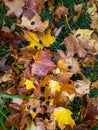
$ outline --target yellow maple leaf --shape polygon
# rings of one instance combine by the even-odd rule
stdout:
[[[29,44],[28,48],[33,48],[37,47],[38,50],[40,50],[44,48],[44,46],[48,47],[52,44],[54,43],[54,39],[51,35],[51,31],[52,30],[48,29],[45,34],[44,34],[40,36],[37,34],[33,32],[29,32],[25,34],[25,38],[30,42],[30,46]]]
[[[95,30],[83,29],[78,29],[75,34],[75,36],[79,38],[81,40],[85,39],[89,39],[91,36],[91,35],[94,31]]]
[[[40,40],[37,34],[33,32],[27,32],[29,33],[25,34],[25,38],[30,42],[30,45],[26,48],[33,48],[37,47],[38,50],[43,49],[44,45],[40,43]]]
[[[32,81],[27,79],[26,80],[24,83],[26,85],[26,89],[29,90],[33,88],[35,88],[35,87]]]
[[[52,94],[56,94],[55,93],[57,90],[59,92],[61,87],[59,82],[52,80],[50,80],[49,83],[49,87]]]
[[[75,126],[75,122],[72,118],[72,116],[71,118],[72,112],[68,109],[66,109],[62,107],[57,107],[59,108],[55,108],[53,114],[52,113],[53,120],[58,122],[58,124],[61,128],[62,130],[65,126],[66,125],[70,125],[71,127]]]
[[[94,15],[97,10],[97,7],[95,3],[91,3],[88,7],[87,12],[88,14],[93,15]]]
[[[49,28],[46,33],[44,33],[46,34],[41,37],[40,38],[40,39],[44,45],[44,46],[48,47],[52,44],[54,43],[54,39],[51,35],[51,30]]]

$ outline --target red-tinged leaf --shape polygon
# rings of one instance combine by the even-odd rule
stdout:
[[[30,20],[35,14],[40,12],[44,6],[44,2],[47,0],[25,0],[25,5],[24,9],[23,14],[29,18]]]
[[[23,14],[29,18],[30,19],[37,13],[36,10],[34,3],[35,3],[35,0],[25,0],[25,6],[23,12]]]
[[[17,35],[12,34],[7,32],[5,33],[1,32],[3,33],[0,33],[0,41],[1,43],[5,42],[9,42],[8,41],[14,44],[14,45],[18,45],[23,39],[24,38],[20,37]]]
[[[41,76],[46,76],[48,72],[52,72],[56,67],[56,65],[51,61],[52,53],[51,52],[46,50],[47,51],[40,51],[34,56],[35,62],[35,63],[31,65],[31,72],[32,76],[36,75]]]

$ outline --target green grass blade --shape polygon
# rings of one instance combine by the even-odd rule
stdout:
[[[5,98],[11,98],[9,99],[17,98],[21,98],[26,99],[30,98],[37,99],[35,97],[25,96],[16,95],[12,95],[0,94],[0,97]]]

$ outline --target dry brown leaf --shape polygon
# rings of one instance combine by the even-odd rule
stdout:
[[[22,22],[19,26],[23,27],[24,29],[25,27],[29,30],[37,31],[43,33],[45,30],[49,25],[49,21],[47,20],[43,22],[41,20],[41,16],[40,18],[39,14],[36,14],[30,21],[24,14],[22,17]]]
[[[79,54],[77,55],[81,58],[84,58],[85,57],[87,53],[85,49],[83,48],[79,42],[79,40],[75,38],[71,33],[69,36],[65,38],[63,44],[67,45],[66,46],[67,51],[66,54],[67,52],[67,57],[71,57],[75,55],[75,54]]]
[[[82,96],[86,94],[89,94],[90,90],[90,81],[89,80],[85,78],[84,80],[77,80],[79,81],[75,82],[76,92],[80,95]]]
[[[15,14],[17,17],[21,17],[20,16],[22,13],[23,12],[24,0],[4,0],[5,5],[10,9],[7,11],[7,15]]]
[[[63,5],[59,5],[61,6],[58,6],[55,13],[60,20],[64,14],[68,14],[69,12],[68,13],[68,8],[67,8]]]

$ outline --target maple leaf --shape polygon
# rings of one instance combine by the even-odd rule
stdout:
[[[55,108],[53,114],[52,112],[53,120],[54,120],[58,122],[58,124],[61,128],[65,128],[65,125],[71,125],[72,127],[75,126],[75,123],[71,116],[72,114],[72,112],[68,109],[66,109],[62,107],[57,107],[59,108]]]
[[[87,43],[86,45],[83,43],[87,42],[88,44],[89,40],[88,40],[90,35],[91,35],[93,31],[88,30],[90,31],[86,30],[81,30],[78,32],[77,30],[78,33],[75,34],[75,36],[71,35],[71,34],[67,37],[64,39],[64,44],[66,45],[67,51],[67,56],[70,57],[75,56],[73,55],[78,54],[79,57],[84,58],[85,57],[87,53],[86,49],[90,50],[88,49],[92,48],[91,49],[93,48],[91,47],[90,46],[90,44],[88,45]],[[79,39],[75,38],[79,35],[81,35],[77,38]],[[85,42],[83,42],[84,39]],[[92,46],[92,43],[91,45],[91,46]]]
[[[89,94],[90,90],[90,84],[91,82],[87,79],[86,78],[83,80],[79,80],[75,83],[76,91],[78,94],[82,95]]]
[[[52,80],[50,80],[49,83],[49,87],[52,94],[55,94],[56,91],[60,92],[60,89],[61,87],[59,82]]]
[[[90,3],[89,1],[88,10],[87,8],[87,13],[91,15],[94,15],[97,10],[97,7],[95,3]],[[92,5],[92,6],[91,7],[91,5]]]
[[[10,15],[14,13],[17,17],[21,17],[20,16],[22,13],[23,12],[24,0],[16,0],[18,1],[14,0],[9,1],[11,0],[4,0],[5,5],[10,9],[7,11],[7,15]]]
[[[32,81],[27,79],[26,80],[24,84],[26,85],[26,89],[29,90],[33,88],[35,88],[35,87]]]
[[[41,76],[46,76],[48,72],[52,72],[56,67],[56,66],[51,60],[52,54],[53,53],[48,50],[44,50],[46,51],[38,51],[36,55],[34,57],[35,62],[31,65],[31,72],[32,76],[36,75]]]
[[[41,20],[41,16],[40,18],[39,14],[36,14],[30,21],[24,14],[22,17],[22,23],[18,25],[24,28],[25,27],[30,30],[37,31],[43,33],[45,30],[49,25],[49,24],[48,20],[47,20],[43,22]]]
[[[33,32],[29,32],[25,33],[25,37],[30,43],[30,45],[26,48],[33,48],[37,47],[38,51],[39,50],[44,48],[44,46],[49,47],[54,41],[54,39],[51,35],[51,31],[49,28],[44,35],[43,33],[41,36]]]
[[[59,5],[55,13],[58,17],[60,20],[62,17],[62,15],[70,13],[68,11],[68,7],[67,9],[64,5],[60,5],[60,7]]]

